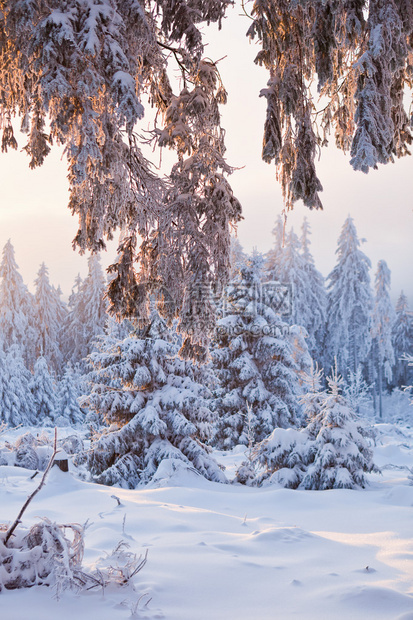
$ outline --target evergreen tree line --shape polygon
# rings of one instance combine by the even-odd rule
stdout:
[[[107,317],[104,296],[105,281],[97,257],[90,257],[88,278],[76,282],[67,306],[49,281],[45,265],[40,266],[34,297],[28,291],[17,269],[10,241],[5,246],[0,271],[0,322],[2,345],[1,419],[11,425],[52,422],[63,419],[75,424],[87,415],[107,424],[93,440],[91,450],[77,458],[86,462],[95,481],[131,487],[150,481],[160,467],[173,470],[183,464],[211,480],[225,482],[225,476],[211,454],[211,446],[227,451],[240,443],[248,446],[248,458],[236,475],[239,482],[258,485],[273,480],[292,487],[309,488],[351,487],[364,484],[363,472],[373,470],[365,429],[357,422],[357,412],[369,389],[365,380],[397,385],[410,380],[406,361],[397,366],[399,355],[412,352],[412,325],[405,298],[401,295],[394,318],[389,296],[390,272],[382,260],[377,270],[375,299],[370,291],[369,260],[361,251],[353,221],[348,217],[340,234],[337,265],[325,283],[310,253],[309,226],[304,222],[301,240],[291,230],[285,238],[281,220],[275,225],[275,245],[265,258],[257,252],[247,257],[237,241],[232,242],[232,282],[217,304],[219,317],[209,365],[198,366],[177,356],[183,344],[176,325],[168,325],[154,307],[145,325],[126,321],[120,324]],[[327,392],[313,360],[328,369],[335,357],[336,367]],[[188,300],[188,310],[196,315],[199,296]],[[344,386],[339,372],[348,380]],[[280,299],[288,291],[290,299]]]
[[[49,281],[48,270],[44,263],[40,266],[35,283],[34,295],[29,291],[18,269],[11,240],[4,246],[0,270],[0,420],[10,425],[33,424],[77,423],[84,419],[84,413],[77,402],[82,390],[82,377],[86,369],[86,357],[91,352],[95,338],[103,332],[107,317],[104,297],[105,279],[97,256],[90,256],[88,263],[88,275],[83,281],[78,275],[67,303],[63,302],[61,288],[55,288]]]
[[[404,358],[413,353],[413,315],[409,310],[406,296],[402,290],[394,309],[390,296],[390,270],[384,260],[379,260],[375,274],[373,292],[370,278],[371,262],[362,251],[353,219],[349,216],[344,223],[338,240],[336,265],[325,280],[316,267],[310,251],[309,228],[308,222],[304,219],[301,238],[292,230],[285,232],[281,217],[277,222],[273,232],[275,239],[273,249],[267,254],[266,277],[290,284],[292,291],[292,311],[288,320],[292,324],[302,325],[308,333],[307,343],[311,356],[326,370],[330,369],[337,359],[338,370],[344,378],[361,376],[370,387],[375,409],[381,414],[381,396],[383,391],[410,385],[413,381],[412,370]]]

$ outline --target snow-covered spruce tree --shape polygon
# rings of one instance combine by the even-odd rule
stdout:
[[[57,422],[60,419],[71,425],[75,425],[84,422],[85,418],[85,414],[79,405],[78,400],[81,395],[81,391],[79,383],[79,378],[74,372],[70,363],[68,363],[65,368],[61,379],[58,386],[57,403],[57,407],[56,411],[57,417]]]
[[[32,296],[24,283],[15,259],[13,246],[9,238],[4,247],[0,271],[1,282],[0,287],[0,338],[6,350],[12,345],[16,344],[21,345],[24,358],[27,365],[31,366],[35,359],[35,334],[33,325],[34,321],[34,305]]]
[[[240,268],[245,262],[247,260],[247,256],[238,238],[232,235],[230,245],[230,275],[231,279],[236,276]]]
[[[84,347],[83,328],[79,311],[80,305],[80,293],[82,282],[81,274],[77,274],[68,301],[68,313],[64,321],[62,329],[62,349],[64,360],[75,364],[82,359],[82,352]]]
[[[313,362],[307,372],[302,374],[301,378],[303,389],[303,395],[299,398],[303,408],[303,413],[305,417],[305,422],[307,426],[320,412],[326,397],[326,392],[324,388],[324,373],[323,369],[319,368],[318,364]]]
[[[296,424],[299,410],[297,396],[300,390],[297,377],[297,368],[293,358],[292,342],[288,334],[288,327],[272,309],[266,299],[262,281],[263,269],[263,257],[255,252],[240,270],[228,288],[227,294],[229,314],[217,322],[216,341],[213,351],[213,362],[219,381],[214,406],[219,415],[214,442],[220,448],[229,449],[240,443],[248,446],[251,427],[256,441],[260,441],[278,426],[286,427]]]
[[[53,369],[56,373],[60,372],[62,364],[62,354],[60,344],[60,332],[67,312],[62,304],[58,292],[49,282],[48,269],[43,262],[39,270],[37,279],[35,281],[36,288],[34,298],[35,304],[36,328],[36,350],[37,356],[43,356],[46,360],[48,366]]]
[[[210,480],[225,482],[225,477],[203,442],[211,437],[214,417],[209,408],[208,371],[202,367],[197,367],[176,357],[179,345],[174,343],[163,319],[154,311],[150,325],[120,340],[109,334],[100,337],[99,350],[91,353],[89,359],[92,369],[90,375],[90,393],[81,400],[89,409],[103,415],[110,427],[93,442],[88,457],[88,464],[93,477],[98,482],[132,488],[150,481],[161,462],[167,459],[178,459]]]
[[[279,258],[278,265],[279,280],[291,287],[292,303],[292,311],[288,321],[292,324],[303,326],[307,332],[308,336],[307,346],[311,354],[317,356],[317,352],[324,327],[326,295],[321,274],[316,271],[308,247],[308,236],[306,243],[306,256],[302,251],[302,246],[293,229],[286,236],[286,241]],[[308,235],[308,228],[306,234]]]
[[[407,298],[402,290],[396,304],[395,313],[395,320],[392,329],[392,342],[394,351],[395,361],[393,372],[393,383],[400,388],[413,383],[413,373],[412,368],[408,366],[405,359],[402,359],[403,355],[413,355],[413,322],[409,311]]]
[[[0,420],[10,426],[17,426],[21,424],[25,425],[36,424],[36,413],[34,400],[30,388],[30,383],[32,378],[32,374],[26,367],[23,359],[21,346],[17,345],[12,345],[6,353],[0,351]]]
[[[242,463],[236,474],[235,480],[243,484],[254,485],[260,485],[264,483],[278,483],[285,487],[292,488],[297,488],[301,482],[307,466],[311,461],[311,453],[305,449],[305,444],[312,440],[304,430],[275,428],[271,435],[250,449],[247,460]],[[326,393],[323,387],[323,370],[319,368],[317,363],[312,362],[307,372],[300,373],[303,394],[299,399],[302,406],[302,412],[304,420],[304,425],[308,425],[320,412],[326,397]]]
[[[372,386],[367,384],[363,377],[363,373],[360,365],[355,372],[349,369],[345,383],[343,386],[343,393],[350,407],[358,414],[360,414],[361,410],[371,402],[371,392]]]
[[[316,360],[321,359],[321,349],[324,341],[326,317],[327,297],[324,278],[315,266],[315,262],[310,250],[310,226],[306,217],[302,225],[302,234],[300,239],[302,256],[305,262],[304,267],[307,273],[308,281],[308,305],[311,311],[310,323],[304,325],[309,333],[308,347],[311,355]]]
[[[392,379],[392,368],[395,361],[392,340],[392,327],[394,323],[395,317],[394,309],[390,297],[390,281],[391,273],[385,261],[381,260],[378,264],[375,279],[375,299],[372,318],[372,326],[371,330],[372,338],[373,362],[377,378],[377,389],[379,397],[379,415],[381,419],[383,414],[382,407],[383,375],[388,385]]]
[[[403,359],[408,365],[409,367],[413,368],[413,355],[405,354],[404,353]],[[408,393],[410,396],[413,396],[413,384],[404,387],[404,391]],[[412,406],[413,404],[413,397],[412,397],[410,403]]]
[[[324,368],[331,366],[336,357],[339,372],[346,373],[349,367],[355,372],[358,366],[365,361],[370,350],[371,344],[370,326],[372,305],[372,297],[369,272],[371,265],[370,260],[359,248],[360,244],[352,217],[348,216],[344,224],[338,241],[337,256],[337,264],[327,278],[329,282],[327,287],[328,291],[326,338],[324,349],[326,353]]]
[[[289,328],[286,336],[291,346],[295,369],[298,374],[298,382],[301,387],[303,384],[302,375],[310,372],[313,361],[309,353],[307,344],[308,334],[304,327],[297,325],[291,325]],[[302,393],[302,389],[300,389],[300,394]]]
[[[265,270],[267,279],[277,281],[281,280],[279,272],[281,259],[284,245],[285,221],[279,215],[275,223],[275,225],[272,231],[274,238],[273,246],[266,255],[265,260]]]
[[[292,324],[306,326],[312,311],[308,299],[309,294],[307,272],[305,268],[305,262],[300,252],[301,246],[298,238],[293,229],[286,234],[285,245],[280,256],[279,269],[279,279],[281,282],[291,284],[293,301],[291,316],[289,319]]]
[[[70,311],[66,319],[65,332],[65,359],[75,365],[80,364],[85,369],[85,359],[92,350],[97,337],[103,333],[107,317],[106,310],[107,304],[104,298],[105,290],[105,280],[98,255],[91,255],[88,260],[88,276],[82,281],[76,280],[69,303]]]
[[[306,403],[315,412],[307,427],[299,431],[292,429],[277,429],[265,440],[256,446],[254,456],[249,466],[250,474],[247,483],[256,485],[277,483],[289,488],[311,489],[315,490],[345,488],[352,489],[366,486],[365,473],[378,471],[372,460],[372,451],[367,440],[368,432],[349,405],[345,398],[339,394],[342,379],[335,374],[327,379],[330,391],[328,395],[321,392],[312,393]],[[238,473],[238,480],[244,482]]]
[[[40,355],[35,364],[33,374],[30,384],[30,388],[33,396],[36,424],[52,424],[57,416],[58,403],[55,382],[50,373],[46,358]]]
[[[306,429],[310,437],[314,437],[314,443],[310,450],[313,456],[310,464],[300,484],[300,488],[311,489],[354,488],[367,486],[364,474],[378,470],[373,461],[373,454],[367,439],[369,433],[340,392],[342,380],[336,373],[327,378],[329,386],[329,392],[323,404],[322,410],[310,423]]]

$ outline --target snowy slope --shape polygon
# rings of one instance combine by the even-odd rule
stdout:
[[[66,591],[58,602],[48,588],[36,587],[29,590],[7,591],[0,594],[0,617],[4,620],[84,620],[92,618],[115,620],[131,617],[172,620],[331,620],[349,618],[353,620],[413,620],[413,550],[412,527],[413,487],[408,485],[407,475],[413,462],[413,432],[387,424],[380,425],[375,454],[384,475],[370,475],[370,487],[363,491],[302,491],[271,488],[258,489],[207,482],[194,472],[180,468],[173,472],[170,462],[164,462],[153,485],[142,490],[129,491],[87,483],[53,468],[46,486],[32,502],[24,518],[27,525],[44,516],[61,523],[90,521],[86,534],[85,565],[91,566],[124,539],[138,555],[148,550],[148,563],[134,579],[134,587],[85,592],[79,595]],[[13,520],[26,497],[37,484],[27,469],[0,466],[0,491],[1,521]],[[236,450],[228,454],[218,453],[218,458],[225,462],[229,475],[243,455]],[[120,497],[121,506],[112,496]]]

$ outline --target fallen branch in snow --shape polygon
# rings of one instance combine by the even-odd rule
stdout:
[[[42,488],[45,484],[46,478],[53,464],[55,457],[57,453],[57,428],[55,428],[54,441],[54,445],[53,452],[50,459],[39,485],[38,486],[27,499],[20,511],[17,517],[7,532],[4,539],[4,544],[6,547],[9,540],[13,534],[17,526],[21,523],[21,519],[28,506],[35,496]]]

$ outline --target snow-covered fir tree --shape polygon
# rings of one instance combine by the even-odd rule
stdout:
[[[407,298],[402,290],[396,304],[395,313],[395,320],[392,329],[392,342],[394,351],[395,361],[393,372],[393,381],[396,386],[402,387],[413,383],[413,369],[409,367],[405,359],[402,359],[404,355],[413,355],[413,321],[411,313],[409,311]]]
[[[413,407],[413,384],[409,384],[411,385],[407,385],[404,387],[404,391],[408,393],[411,397],[410,403]],[[408,364],[409,367],[413,369],[413,355],[408,354],[404,354],[403,357],[404,361]],[[412,480],[413,482],[413,478],[412,476]]]
[[[225,482],[225,477],[204,442],[210,439],[215,418],[209,407],[210,392],[208,388],[210,377],[206,369],[181,360],[176,356],[180,345],[173,341],[164,321],[153,311],[150,324],[142,330],[135,331],[121,341],[110,333],[100,337],[99,350],[91,353],[89,359],[92,369],[90,375],[90,393],[80,401],[91,410],[103,416],[107,423],[111,425],[91,446],[88,461],[93,478],[99,482],[132,488],[150,481],[162,461],[169,459],[181,461],[210,480]]]
[[[36,413],[34,400],[30,387],[32,376],[31,372],[26,368],[22,354],[22,350],[20,346],[15,344],[10,346],[7,353],[0,350],[0,420],[10,426],[36,424]]]
[[[286,234],[285,245],[279,258],[279,280],[283,283],[287,283],[291,286],[292,300],[292,311],[289,319],[292,324],[301,325],[305,327],[310,323],[311,310],[308,298],[309,293],[307,272],[305,268],[305,262],[301,253],[301,246],[298,238],[293,229]]]
[[[69,361],[73,364],[77,364],[82,358],[82,354],[84,347],[83,327],[79,310],[80,308],[80,293],[82,282],[81,274],[77,274],[68,301],[68,313],[65,318],[62,330],[62,349],[64,360]]]
[[[305,454],[304,445],[311,440],[306,432],[292,428],[288,429],[277,428],[265,439],[251,448],[247,454],[247,460],[243,462],[237,471],[235,480],[243,484],[254,485],[260,485],[265,482],[276,482],[290,488],[298,487],[304,474],[306,466],[311,462],[311,454]],[[323,387],[323,370],[319,368],[317,363],[312,362],[307,372],[300,373],[303,393],[299,400],[302,407],[303,424],[308,425],[320,412],[326,397],[326,393]]]
[[[300,389],[297,377],[298,369],[293,358],[293,349],[288,327],[274,311],[266,300],[265,289],[262,285],[263,271],[263,257],[255,252],[240,270],[228,288],[227,294],[229,314],[218,321],[213,359],[219,382],[214,407],[219,414],[214,442],[218,447],[228,449],[240,443],[247,445],[252,430],[256,441],[260,441],[277,426],[290,426],[296,423],[299,409],[297,398]]]
[[[289,323],[302,326],[307,332],[308,340],[307,345],[311,354],[317,358],[320,339],[323,335],[325,312],[325,303],[326,295],[322,277],[315,268],[308,246],[308,227],[307,229],[306,256],[302,251],[302,245],[292,228],[286,236],[285,245],[278,258],[278,278],[280,282],[289,285],[292,297],[291,314],[288,319]]]
[[[35,281],[36,287],[34,299],[35,303],[36,331],[37,340],[36,347],[36,352],[38,356],[43,356],[46,360],[48,366],[53,369],[56,373],[60,372],[62,364],[62,354],[60,344],[60,332],[67,312],[64,312],[64,307],[57,291],[49,282],[48,269],[43,262],[39,270],[37,279]]]
[[[371,347],[370,320],[372,307],[372,297],[369,270],[371,266],[370,259],[359,249],[360,243],[352,217],[348,216],[342,228],[336,252],[337,256],[337,264],[327,278],[328,282],[328,292],[326,338],[324,347],[325,355],[325,368],[331,367],[334,358],[337,359],[339,371],[346,375],[348,367],[355,371],[366,359]]]
[[[231,237],[230,252],[230,276],[231,278],[235,277],[238,272],[239,268],[246,262],[247,256],[239,240],[236,236],[232,235]]]
[[[274,239],[272,248],[267,253],[265,259],[265,270],[267,279],[277,281],[281,280],[279,272],[281,259],[283,251],[284,244],[285,222],[279,214],[272,232]]]
[[[317,363],[313,361],[308,371],[302,374],[301,378],[303,390],[303,394],[300,398],[300,403],[302,404],[305,423],[306,425],[312,421],[321,411],[326,395],[323,384],[324,384],[324,371],[319,367]]]
[[[66,321],[65,332],[65,359],[75,365],[80,363],[84,369],[85,366],[84,360],[93,349],[97,336],[103,333],[107,317],[106,310],[107,304],[104,298],[105,290],[105,280],[98,255],[91,255],[88,260],[88,275],[82,282],[79,276],[75,282],[69,302],[70,311]]]
[[[12,345],[16,344],[21,345],[25,361],[28,366],[32,366],[35,359],[35,340],[33,308],[33,299],[24,283],[16,262],[13,245],[9,239],[4,246],[2,260],[0,267],[0,338],[6,350]]]
[[[36,424],[52,424],[57,416],[58,412],[58,403],[55,382],[49,370],[46,358],[41,355],[36,361],[34,368],[33,375],[30,382],[30,388],[33,396]]]
[[[296,371],[298,374],[298,382],[301,387],[303,382],[302,375],[310,371],[313,361],[308,349],[307,343],[308,337],[308,333],[304,328],[299,325],[291,325],[286,334],[287,339],[290,343],[292,351],[292,355]]]
[[[81,395],[80,383],[78,375],[74,372],[70,363],[68,363],[65,368],[61,379],[58,386],[57,421],[61,420],[72,425],[81,424],[85,419],[85,413],[81,408],[78,401]]]
[[[392,340],[392,329],[395,319],[395,315],[390,296],[390,283],[391,273],[385,261],[381,260],[378,264],[375,279],[375,298],[372,319],[372,326],[371,330],[372,338],[373,362],[377,381],[377,389],[379,397],[379,414],[381,419],[383,414],[382,405],[383,379],[389,384],[392,379],[392,368],[395,361]]]
[[[343,385],[343,393],[350,407],[358,414],[371,402],[371,394],[372,386],[367,383],[363,377],[363,373],[360,365],[355,372],[349,369],[345,382]]]
[[[97,336],[103,332],[107,316],[106,315],[107,302],[104,298],[105,290],[105,279],[101,265],[99,255],[93,254],[88,259],[88,275],[82,283],[80,288],[81,304],[81,316],[84,322],[87,335],[87,338],[93,340]]]
[[[327,379],[329,386],[329,394],[311,393],[310,406],[315,413],[306,428],[299,431],[292,429],[275,429],[271,435],[255,448],[254,455],[249,464],[245,462],[238,473],[238,481],[250,484],[280,484],[285,487],[316,490],[344,488],[351,489],[366,486],[365,474],[377,470],[372,457],[372,452],[367,438],[369,434],[368,430],[359,419],[346,400],[339,392],[342,380],[335,374]],[[317,413],[321,394],[322,404]]]
[[[335,373],[333,376],[327,378],[329,386],[329,393],[324,401],[323,408],[307,427],[307,431],[314,442],[310,450],[313,455],[312,461],[307,470],[300,484],[300,488],[311,489],[354,488],[367,486],[364,474],[377,470],[373,461],[373,454],[367,438],[369,433],[345,399],[340,393],[342,380]]]
[[[303,324],[307,330],[309,335],[308,346],[311,356],[315,359],[321,359],[321,350],[324,339],[326,318],[327,300],[327,295],[324,278],[321,273],[317,270],[313,257],[310,250],[310,226],[306,217],[302,225],[302,234],[300,239],[302,256],[304,260],[304,267],[307,273],[308,281],[307,293],[308,297],[309,314],[307,324]]]
[[[57,315],[60,321],[61,329],[63,325],[68,314],[68,307],[67,303],[63,300],[63,293],[59,284],[56,289],[52,284],[52,288],[54,291],[56,296],[57,306]],[[60,340],[62,340],[62,336],[60,333]]]

